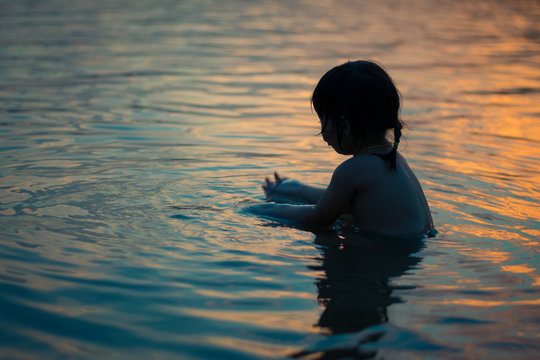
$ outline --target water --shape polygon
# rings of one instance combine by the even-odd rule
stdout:
[[[0,179],[0,359],[247,359],[297,357],[414,359],[539,358],[540,310],[539,240],[540,234],[540,3],[536,1],[319,1],[92,1],[1,1],[0,5]],[[393,246],[339,247],[339,232],[311,233],[244,214],[243,207],[263,200],[260,182],[274,170],[312,184],[326,185],[333,169],[342,159],[317,138],[318,123],[309,106],[309,94],[324,71],[347,59],[372,58],[387,66],[404,96],[403,116],[409,127],[401,147],[425,189],[440,235],[405,249]]]

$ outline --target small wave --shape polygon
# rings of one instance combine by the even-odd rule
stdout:
[[[176,210],[202,211],[206,211],[219,212],[223,211],[223,209],[216,208],[211,206],[199,205],[174,205],[169,207]]]
[[[540,88],[532,87],[519,87],[515,88],[511,88],[495,90],[489,90],[467,91],[463,92],[466,94],[479,95],[526,95],[540,93]]]
[[[535,143],[540,143],[540,140],[538,140],[530,138],[515,136],[498,134],[494,134],[476,131],[470,131],[470,134],[480,136],[492,137],[496,138],[514,140],[525,141]]]

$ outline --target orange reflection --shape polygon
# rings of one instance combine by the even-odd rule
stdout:
[[[241,291],[233,293],[204,289],[196,289],[195,292],[199,294],[213,298],[213,297],[231,299],[260,298],[270,299],[287,298],[292,298],[313,299],[315,302],[315,296],[311,293],[304,292],[282,291],[261,290],[245,291]]]
[[[476,283],[480,283],[480,280],[476,279],[460,279],[456,280],[457,283],[464,284]]]
[[[221,321],[238,322],[244,324],[248,324],[264,328],[285,329],[289,330],[313,333],[317,332],[313,325],[317,322],[318,316],[318,308],[315,307],[311,310],[307,310],[301,311],[297,310],[291,311],[262,311],[252,312],[233,311],[229,310],[225,311],[198,309],[185,309],[183,311],[190,315]]]
[[[208,343],[230,348],[235,350],[242,349],[258,355],[258,356],[275,358],[276,357],[288,357],[288,355],[299,349],[297,347],[285,346],[281,344],[277,345],[266,342],[267,343],[251,341],[243,339],[226,337],[209,337],[205,339]]]
[[[469,248],[460,250],[460,254],[484,261],[488,261],[495,264],[503,263],[508,261],[512,258],[508,252],[486,248]],[[518,265],[501,265],[500,268],[503,271],[515,274],[527,274],[531,281],[533,286],[539,285],[540,277],[532,273],[537,269],[524,264],[520,264]],[[467,282],[469,281],[461,281],[461,283]],[[475,280],[470,282],[476,282]]]
[[[513,273],[519,274],[528,273],[532,272],[536,270],[535,268],[532,268],[524,264],[520,265],[509,265],[501,266],[501,270]]]
[[[470,248],[468,249],[464,249],[460,250],[460,254],[463,254],[477,259],[491,262],[496,264],[508,261],[510,259],[510,255],[506,252],[484,248]]]
[[[445,227],[450,230],[454,231],[459,234],[464,234],[464,236],[470,236],[470,235],[481,238],[488,238],[488,239],[505,241],[514,240],[529,240],[517,232],[513,229],[493,228],[486,226],[477,225],[473,224],[445,224]],[[467,219],[469,221],[471,216],[467,215]]]
[[[489,300],[467,299],[446,299],[440,302],[426,302],[424,303],[439,304],[451,304],[467,306],[478,307],[495,307],[509,305],[509,306],[522,305],[540,305],[540,299],[528,300],[507,301],[499,300]]]

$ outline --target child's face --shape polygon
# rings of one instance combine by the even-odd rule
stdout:
[[[322,129],[321,134],[324,140],[328,145],[333,147],[336,152],[343,155],[349,155],[353,154],[356,146],[356,142],[350,134],[350,130],[345,121],[340,122],[345,125],[344,128],[338,130],[336,122],[329,119],[327,120],[321,119],[321,127]]]

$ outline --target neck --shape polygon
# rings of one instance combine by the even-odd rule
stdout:
[[[386,148],[390,147],[392,145],[386,140],[381,140],[381,141],[373,143],[371,143],[367,146],[361,148],[356,151],[355,154],[366,153],[372,152],[370,151],[372,150]]]

